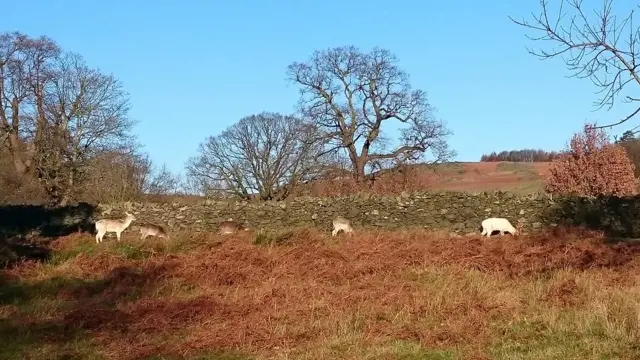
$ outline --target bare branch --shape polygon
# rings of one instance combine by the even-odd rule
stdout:
[[[601,9],[594,10],[595,18],[591,19],[586,14],[582,0],[561,0],[557,16],[551,16],[547,0],[540,0],[541,11],[539,15],[532,14],[532,20],[515,20],[509,17],[515,23],[539,34],[537,37],[527,36],[530,40],[554,43],[557,48],[535,50],[527,49],[529,53],[542,59],[562,57],[567,68],[571,73],[570,77],[589,78],[597,89],[596,93],[601,95],[594,104],[597,110],[604,108],[611,110],[620,95],[623,102],[638,102],[637,109],[619,121],[598,128],[612,127],[626,122],[640,112],[640,99],[627,95],[622,95],[624,89],[630,82],[640,86],[640,77],[638,73],[639,59],[638,47],[640,42],[640,28],[633,24],[633,10],[621,20],[613,14],[612,7],[613,0],[603,0]]]

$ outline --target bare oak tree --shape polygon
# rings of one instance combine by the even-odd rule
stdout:
[[[584,9],[583,0],[560,0],[558,13],[552,13],[546,0],[540,0],[541,11],[539,15],[532,14],[532,20],[528,21],[524,20],[518,21],[510,17],[513,22],[534,31],[538,36],[527,36],[530,40],[552,43],[557,47],[545,50],[527,50],[532,54],[542,59],[562,57],[572,77],[589,78],[598,89],[597,93],[602,94],[594,104],[599,109],[606,108],[611,109],[620,96],[625,103],[635,103],[633,112],[614,123],[599,127],[609,127],[621,124],[632,118],[640,112],[640,98],[630,94],[637,93],[640,77],[638,73],[640,65],[640,29],[633,21],[633,10],[621,20],[613,12],[613,0],[601,0],[602,8],[596,10]],[[630,82],[635,90],[629,93],[622,92]],[[587,14],[595,13],[595,18],[591,20]]]
[[[294,116],[286,116],[276,113],[265,112],[243,118],[217,136],[210,136],[199,146],[199,155],[190,159],[187,165],[188,176],[198,179],[205,184],[207,191],[225,193],[250,199],[256,193],[262,200],[280,199],[285,198],[296,184],[307,180],[318,173],[319,164],[317,156],[322,149],[315,140],[315,129]]]
[[[359,181],[365,179],[365,171],[371,164],[392,160],[400,162],[422,159],[429,150],[434,156],[433,162],[446,161],[455,154],[449,150],[446,137],[451,134],[444,122],[434,117],[434,108],[428,103],[425,91],[412,89],[408,74],[398,67],[396,57],[388,50],[376,48],[366,54],[352,45],[314,52],[309,61],[292,63],[288,68],[288,78],[300,86],[301,99],[300,105],[303,115],[324,132],[324,136],[330,141],[326,151],[346,150],[352,166],[354,178]],[[398,125],[405,125],[401,130],[399,146],[384,150],[383,134],[394,121]]]

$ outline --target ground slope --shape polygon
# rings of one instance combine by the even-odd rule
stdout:
[[[170,243],[152,239],[138,243],[135,234],[126,234],[122,243],[111,241],[96,245],[90,235],[75,235],[57,240],[54,256],[48,263],[27,263],[3,272],[0,290],[0,359],[49,359],[53,358],[112,359],[512,359],[640,359],[640,324],[637,311],[640,304],[639,248],[633,245],[609,245],[589,234],[554,233],[532,237],[483,239],[478,237],[456,238],[421,231],[401,232],[376,231],[334,238],[308,230],[257,238],[283,243],[254,245],[252,234],[226,238],[211,234],[173,234]]]
[[[498,190],[525,193],[533,192],[542,190],[544,177],[548,174],[550,163],[546,162],[534,163],[499,162],[469,162],[465,163],[453,163],[440,165],[433,170],[428,168],[424,170],[426,176],[432,180],[432,188],[439,190],[468,191],[485,191]]]

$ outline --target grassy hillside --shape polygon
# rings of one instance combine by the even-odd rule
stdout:
[[[494,162],[465,162],[431,165],[414,165],[401,172],[387,173],[378,177],[371,188],[377,193],[394,194],[405,190],[410,191],[423,190],[446,191],[444,190],[477,192],[486,191],[507,191],[519,194],[526,194],[542,191],[544,186],[544,178],[548,173],[550,163]],[[324,196],[353,194],[356,190],[348,178],[330,181],[317,181],[303,190],[303,195]]]
[[[474,191],[498,190],[525,193],[533,192],[542,190],[544,178],[548,173],[550,163],[485,162],[473,162],[469,163],[455,163],[436,166],[433,170],[425,168],[425,175],[433,179],[433,188],[441,190]]]
[[[476,237],[449,238],[441,234],[421,232],[363,232],[351,237],[332,238],[306,229],[291,233],[257,237],[247,234],[227,238],[210,234],[174,233],[170,242],[158,240],[136,241],[135,233],[127,232],[121,244],[112,240],[96,245],[90,235],[74,235],[56,240],[52,258],[44,263],[24,263],[3,273],[0,288],[0,359],[7,359],[310,359],[640,359],[640,325],[637,310],[640,303],[639,248],[632,245],[611,246],[590,234],[553,233],[531,237],[484,239]]]

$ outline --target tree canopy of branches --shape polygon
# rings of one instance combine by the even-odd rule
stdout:
[[[16,172],[23,176],[32,175],[38,179],[52,202],[62,205],[74,197],[74,193],[80,190],[90,171],[90,162],[100,153],[124,150],[131,145],[133,138],[130,132],[134,122],[128,117],[129,103],[128,94],[124,92],[119,81],[111,75],[89,67],[80,55],[62,51],[54,41],[46,37],[32,38],[20,33],[0,33],[0,139],[4,148],[11,154]]]
[[[616,143],[621,144],[628,143],[626,142],[638,140],[637,139],[633,131],[629,130],[628,130],[624,132],[620,138],[616,140]]]
[[[620,138],[616,140],[616,144],[622,146],[626,151],[629,158],[634,165],[635,169],[634,174],[636,178],[640,178],[640,139],[636,138],[633,131],[627,130],[623,134]]]
[[[187,170],[189,176],[200,180],[208,192],[224,193],[249,198],[254,194],[265,200],[285,198],[296,184],[306,181],[319,174],[320,168],[318,156],[323,147],[316,140],[318,136],[314,127],[293,116],[286,116],[276,113],[264,112],[243,118],[217,136],[209,136],[199,147],[199,154],[188,161]]]
[[[635,167],[627,155],[625,149],[618,145],[610,143],[606,134],[603,129],[597,129],[594,124],[586,124],[582,133],[575,134],[570,141],[569,148],[563,153],[561,157],[553,161],[546,187],[547,192],[554,194],[571,194],[585,196],[612,195],[618,196],[633,195],[637,193],[636,182],[634,175]]]
[[[489,154],[482,154],[480,161],[483,162],[498,162],[502,161],[517,162],[550,162],[559,156],[559,152],[551,151],[551,152],[540,149],[523,149],[521,150],[502,151],[498,153],[493,152]]]
[[[533,40],[538,40],[557,45],[557,48],[542,50],[529,50],[530,53],[543,59],[562,57],[567,67],[574,77],[591,79],[601,95],[595,103],[598,109],[606,107],[610,110],[620,96],[624,102],[635,103],[635,110],[623,118],[603,127],[609,127],[624,123],[640,112],[640,98],[623,93],[624,88],[631,82],[637,94],[640,77],[638,73],[640,61],[640,29],[633,21],[633,10],[625,17],[619,20],[613,12],[613,0],[602,0],[602,8],[594,11],[596,17],[592,20],[588,16],[592,11],[584,8],[583,0],[561,0],[558,12],[554,14],[549,8],[548,0],[540,0],[541,11],[539,15],[532,14],[532,20],[512,21],[535,32],[538,36],[527,36]]]
[[[408,74],[398,67],[398,59],[388,50],[375,48],[366,54],[352,45],[314,52],[309,61],[292,63],[288,68],[288,78],[299,86],[301,95],[300,106],[303,116],[320,129],[328,144],[325,151],[345,150],[350,160],[354,178],[358,180],[364,179],[367,166],[386,161],[404,162],[422,159],[429,150],[434,156],[433,162],[449,160],[454,154],[449,148],[445,138],[451,134],[444,122],[434,117],[434,108],[428,103],[425,91],[412,89]],[[394,122],[403,125],[400,136],[400,145],[389,150],[389,139],[384,138],[384,125],[390,125]]]

